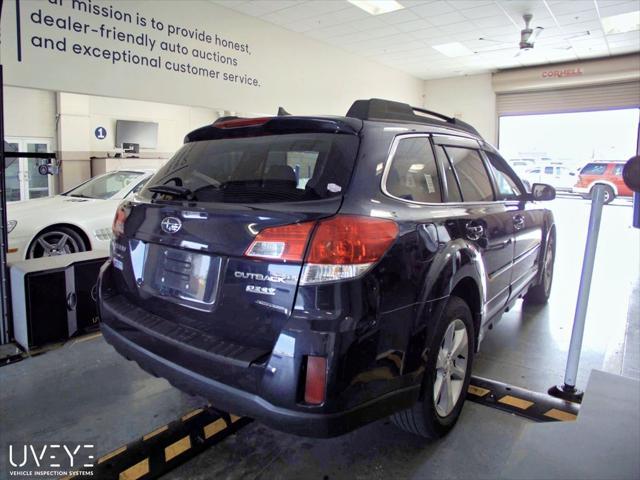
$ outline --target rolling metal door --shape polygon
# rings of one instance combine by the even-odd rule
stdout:
[[[622,108],[629,108],[640,107],[640,81],[601,85],[512,93],[501,93],[497,95],[497,116],[571,112],[580,111],[607,110]]]

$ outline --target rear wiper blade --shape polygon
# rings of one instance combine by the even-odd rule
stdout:
[[[184,198],[188,200],[193,200],[194,196],[193,192],[187,187],[168,185],[156,185],[148,188],[149,191],[156,193],[164,194],[169,195],[180,198]]]

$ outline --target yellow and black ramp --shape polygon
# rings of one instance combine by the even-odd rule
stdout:
[[[576,420],[579,410],[579,404],[567,401],[545,394],[524,389],[504,383],[475,376],[472,376],[468,389],[467,399],[474,402],[524,417],[537,422],[568,421]]]
[[[157,478],[180,465],[210,447],[221,441],[252,421],[249,417],[241,417],[218,411],[210,407],[203,407],[187,413],[180,418],[168,424],[159,427],[134,441],[100,457],[86,478],[105,480],[145,480]],[[74,480],[85,476],[74,476]]]

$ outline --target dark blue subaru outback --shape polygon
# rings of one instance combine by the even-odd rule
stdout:
[[[456,423],[466,395],[473,359],[484,334],[519,297],[534,303],[546,302],[551,288],[555,247],[555,229],[552,214],[535,201],[554,199],[554,188],[535,183],[529,193],[500,155],[472,127],[456,119],[394,102],[375,99],[356,101],[345,117],[280,116],[264,118],[225,118],[187,134],[184,145],[133,200],[121,204],[114,220],[111,260],[101,269],[99,305],[104,336],[121,354],[184,391],[208,398],[216,408],[253,417],[275,428],[307,436],[335,436],[390,414],[397,426],[432,439],[444,434]]]

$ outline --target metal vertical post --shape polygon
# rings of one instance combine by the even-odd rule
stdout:
[[[7,247],[8,243],[7,236],[6,193],[4,143],[4,129],[3,74],[2,65],[0,65],[0,140],[2,143],[0,147],[0,292],[1,296],[0,305],[0,345],[8,343],[9,339],[8,336],[9,320],[8,303],[9,285],[7,263]]]
[[[581,401],[582,392],[576,389],[576,381],[579,362],[581,353],[585,323],[598,239],[606,186],[596,184],[592,190],[592,201],[583,263],[571,337],[564,379],[564,385],[552,387],[548,392],[552,395],[574,401]]]

